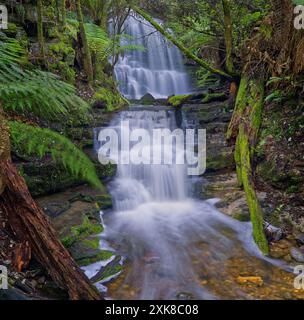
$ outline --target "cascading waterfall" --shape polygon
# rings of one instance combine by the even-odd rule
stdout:
[[[102,235],[102,243],[110,243],[115,245],[116,253],[126,258],[122,281],[113,289],[110,284],[108,295],[113,299],[195,299],[217,298],[206,288],[209,278],[213,284],[216,278],[221,289],[229,274],[225,270],[225,263],[236,257],[246,258],[251,263],[256,265],[262,256],[252,238],[252,228],[250,223],[242,223],[220,213],[214,206],[215,200],[204,201],[197,199],[189,192],[191,183],[186,174],[186,165],[155,165],[133,164],[125,165],[118,162],[117,175],[109,187],[114,206],[113,211],[104,216],[105,224],[105,231]],[[159,98],[174,93],[183,93],[189,90],[187,76],[183,68],[181,54],[174,48],[169,46],[156,34],[149,39],[147,52],[131,52],[121,58],[116,68],[116,74],[119,81],[121,92],[130,98],[139,98],[147,92]],[[118,132],[121,140],[128,129],[147,129],[152,140],[153,129],[163,128],[172,130],[176,128],[175,113],[161,108],[157,110],[152,106],[132,106],[129,111],[122,111],[109,126]],[[128,30],[131,35],[138,38],[137,43],[144,44],[143,36],[154,31],[146,23],[129,18],[128,23]],[[86,268],[87,275],[92,277],[105,262],[101,262]],[[99,150],[100,144],[97,140],[99,129],[95,129],[95,149]],[[121,146],[119,153],[123,155],[128,152],[131,146]],[[162,142],[156,147],[166,151],[166,145]],[[246,297],[242,291],[238,291],[238,298]],[[187,128],[187,119],[181,119],[181,123]],[[259,264],[259,268],[268,269],[268,265]],[[149,145],[141,145],[142,150],[152,147]],[[128,128],[123,125],[128,120]]]
[[[130,50],[120,57],[115,69],[115,75],[118,82],[121,93],[128,99],[139,99],[148,93],[152,94],[154,98],[166,98],[171,95],[176,94],[186,94],[190,92],[190,78],[183,63],[183,58],[180,52],[175,46],[169,45],[162,35],[156,33],[152,26],[147,22],[138,17],[136,18],[130,16],[125,23],[125,33],[131,36],[131,39],[127,38],[123,40],[126,44],[133,44],[145,47],[146,51]]]
[[[118,164],[116,179],[108,186],[113,199],[114,211],[105,217],[106,229],[103,236],[106,240],[116,244],[118,251],[122,256],[127,257],[131,265],[126,280],[126,286],[136,287],[138,291],[135,299],[178,299],[181,291],[199,299],[215,298],[208,291],[200,286],[199,275],[192,265],[192,256],[197,255],[200,249],[196,248],[197,244],[208,244],[208,252],[212,252],[212,256],[202,262],[202,266],[208,270],[213,265],[245,250],[260,255],[251,237],[251,224],[237,222],[217,211],[213,205],[214,201],[203,201],[195,200],[188,191],[191,184],[186,174],[186,165],[154,165]],[[176,128],[175,114],[171,111],[158,110],[151,110],[152,106],[147,110],[133,107],[128,111],[123,111],[112,121],[110,128],[115,129],[121,138],[126,134],[125,130],[139,129],[143,128],[148,130],[152,140],[153,129],[163,128],[172,130]],[[116,291],[113,298],[128,298],[122,292]],[[119,152],[123,155],[128,151],[122,146]],[[155,147],[165,150],[167,146],[163,144]],[[143,145],[140,150],[152,147]],[[120,124],[128,122],[128,128]],[[99,149],[99,141],[94,143]],[[96,129],[96,138],[100,129]]]

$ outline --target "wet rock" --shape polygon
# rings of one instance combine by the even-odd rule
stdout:
[[[145,94],[140,100],[140,103],[145,105],[154,104],[156,99],[149,93]]]
[[[120,272],[121,272],[122,268],[121,263],[120,265],[121,258],[122,257],[118,256],[117,257],[105,266],[103,267],[101,267],[100,271],[93,277],[90,279],[92,283],[96,283],[106,279],[112,276],[114,276]]]
[[[290,250],[292,246],[292,244],[288,241],[284,239],[278,242],[272,242],[270,245],[270,256],[273,258],[278,259],[282,259],[290,254]]]
[[[280,228],[278,228],[267,223],[265,226],[265,232],[266,236],[269,241],[278,241],[282,239],[284,234],[283,230]]]
[[[257,276],[248,276],[246,277],[240,276],[237,278],[237,282],[242,285],[247,284],[253,284],[258,286],[262,286],[263,284],[263,279],[261,277]]]
[[[300,249],[296,248],[295,247],[291,248],[290,253],[292,258],[296,261],[302,263],[304,263],[304,247],[303,245]]]
[[[51,203],[46,207],[44,207],[44,211],[48,216],[53,217],[53,218],[58,216],[62,214],[71,208],[71,204],[68,202],[63,202],[61,203]]]
[[[184,292],[180,292],[182,293],[178,293],[176,296],[177,299],[180,300],[193,300],[194,298],[194,296],[190,293]]]
[[[295,232],[294,231],[294,235],[293,233],[295,239],[299,245],[304,245],[304,235],[303,233]]]

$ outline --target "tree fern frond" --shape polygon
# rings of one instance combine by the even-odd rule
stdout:
[[[24,113],[28,112],[32,112],[40,117],[48,119],[53,119],[63,114],[67,114],[73,107],[77,106],[77,112],[85,112],[88,108],[88,104],[76,95],[75,87],[60,80],[58,76],[49,72],[42,71],[38,69],[32,70],[23,69],[18,63],[21,63],[24,58],[24,52],[16,40],[0,36],[0,94],[4,109],[11,110]]]
[[[106,32],[101,27],[91,23],[86,23],[85,25],[85,29],[88,40],[89,46],[91,50],[91,52],[95,54],[98,60],[98,62],[101,62],[107,60],[112,51],[111,41]]]
[[[86,180],[95,187],[101,187],[101,183],[96,173],[94,165],[86,155],[79,149],[67,138],[51,130],[29,125],[15,121],[9,121],[12,142],[15,147],[30,155],[37,155],[41,158],[47,154],[51,154],[54,161],[62,163],[66,169],[70,172],[72,176]]]

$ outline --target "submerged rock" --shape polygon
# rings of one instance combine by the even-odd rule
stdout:
[[[247,284],[253,284],[258,286],[262,286],[263,284],[263,279],[261,277],[257,276],[248,276],[246,277],[240,276],[237,278],[237,282],[242,285]]]
[[[266,224],[265,229],[266,236],[269,241],[278,241],[282,239],[284,234],[282,229],[280,228],[275,227],[269,224]]]
[[[297,261],[297,262],[304,263],[304,247],[303,245],[300,249],[296,248],[295,247],[291,248],[290,253],[293,259]]]

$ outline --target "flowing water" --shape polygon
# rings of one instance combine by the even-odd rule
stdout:
[[[171,95],[176,94],[182,94],[189,93],[190,89],[190,78],[183,63],[183,58],[180,52],[175,46],[169,45],[159,33],[155,33],[155,30],[146,22],[139,18],[129,17],[125,24],[125,31],[129,36],[122,40],[122,44],[128,44],[139,45],[147,49],[144,51],[134,50],[130,50],[120,57],[115,69],[115,75],[118,82],[121,93],[128,99],[139,99],[148,93],[152,94],[155,98],[166,98]]]
[[[117,278],[106,284],[107,297],[114,299],[221,299],[225,298],[238,299],[261,299],[274,298],[279,299],[293,297],[294,293],[292,274],[286,272],[280,262],[264,258],[260,253],[252,239],[252,228],[250,223],[241,223],[219,212],[215,207],[216,199],[205,201],[198,199],[192,192],[194,181],[187,176],[185,165],[125,165],[119,164],[116,177],[109,187],[115,209],[103,216],[106,230],[102,235],[102,243],[114,248],[116,253],[123,257],[123,271]],[[155,35],[149,39],[147,52],[132,52],[121,58],[116,70],[117,79],[121,81],[121,90],[127,97],[137,98],[148,92],[158,97],[189,91],[187,76],[183,69],[181,55],[175,48],[164,46],[163,40]],[[130,110],[121,112],[112,122],[110,126],[119,132],[121,137],[126,134],[125,127],[120,125],[124,121],[129,121],[130,129],[146,128],[151,136],[154,128],[173,129],[177,127],[174,112],[163,109],[156,110],[155,107],[133,106]],[[128,31],[135,37],[139,37],[138,43],[143,43],[142,36],[152,32],[152,28],[141,21],[128,21]],[[260,276],[264,282],[262,286],[258,284],[241,285],[235,280],[240,276]],[[98,263],[85,269],[90,277],[99,270],[102,263]],[[187,119],[183,118],[181,122],[187,129]],[[121,155],[129,150],[120,148]],[[141,149],[150,148],[150,145],[143,145]],[[99,143],[95,141],[96,149]],[[98,284],[99,288],[106,289]]]

